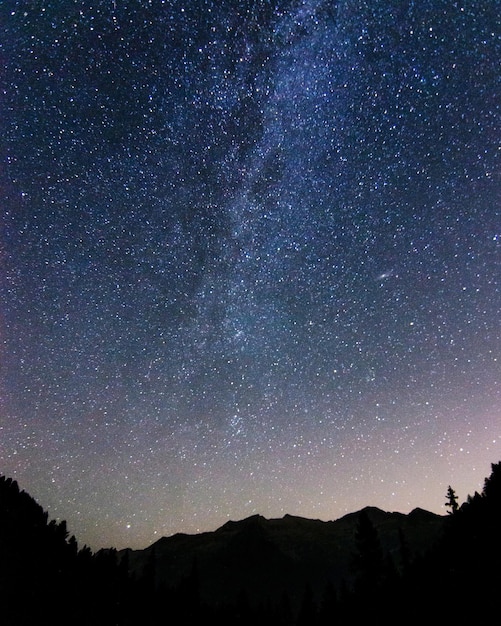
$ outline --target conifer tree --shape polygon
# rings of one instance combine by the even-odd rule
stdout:
[[[458,510],[459,506],[458,503],[458,499],[456,494],[453,488],[449,484],[446,496],[447,498],[445,505],[450,508],[449,514],[455,514]]]
[[[355,556],[355,564],[359,577],[374,582],[380,577],[383,569],[383,553],[378,533],[370,519],[366,511],[361,511],[355,533],[355,542],[357,550]]]
[[[297,626],[313,626],[316,622],[316,608],[311,587],[308,583],[305,588],[297,620]]]

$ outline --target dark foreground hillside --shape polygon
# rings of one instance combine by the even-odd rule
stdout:
[[[281,519],[266,519],[258,515],[236,522],[229,522],[216,531],[195,535],[180,534],[160,540],[145,550],[128,551],[129,569],[137,577],[154,561],[156,584],[170,588],[177,586],[195,568],[197,573],[200,597],[207,604],[218,605],[235,601],[244,595],[252,606],[258,606],[287,593],[293,606],[297,605],[308,585],[314,596],[319,601],[328,583],[338,587],[344,582],[353,584],[353,556],[356,552],[355,533],[361,512],[350,514],[336,521],[325,522],[286,515]],[[362,511],[376,528],[384,551],[398,569],[402,566],[401,544],[405,536],[407,550],[414,555],[422,554],[437,541],[443,527],[444,518],[417,508],[409,514],[389,513],[373,507],[368,507]]]
[[[330,523],[288,516],[278,520],[267,520],[257,515],[239,522],[229,522],[215,532],[191,536],[182,534],[162,539],[143,551],[102,550],[93,555],[87,547],[79,549],[76,539],[68,536],[65,522],[49,521],[47,513],[10,478],[0,477],[0,623],[9,626],[24,626],[36,624],[96,626],[156,625],[213,623],[221,625],[318,626],[369,622],[373,624],[437,623],[468,619],[488,624],[497,611],[497,594],[501,581],[501,463],[497,463],[480,494],[476,493],[459,507],[452,489],[448,493],[451,515],[442,517],[417,509],[407,515],[367,508]]]

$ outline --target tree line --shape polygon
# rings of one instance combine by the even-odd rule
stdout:
[[[301,598],[291,597],[286,590],[279,598],[271,598],[262,606],[255,606],[243,591],[235,601],[221,605],[210,605],[200,599],[200,569],[195,561],[190,573],[175,588],[160,584],[156,572],[155,549],[151,550],[150,557],[141,574],[135,577],[130,573],[127,552],[119,554],[113,548],[93,553],[86,545],[80,548],[75,537],[69,535],[66,523],[49,520],[47,512],[11,478],[0,476],[0,623],[9,626],[25,626],[37,624],[88,626],[123,626],[216,623],[221,626],[258,624],[262,626],[340,626],[370,620],[371,624],[421,623],[471,619],[489,619],[496,611],[496,592],[501,581],[501,462],[491,466],[492,474],[485,480],[482,492],[476,493],[459,506],[454,490],[449,486],[446,496],[446,505],[449,509],[441,537],[424,554],[411,554],[404,535],[401,531],[398,555],[390,554],[383,549],[377,529],[365,510],[360,512],[355,530],[351,577],[336,587],[327,579],[321,597],[307,584]]]

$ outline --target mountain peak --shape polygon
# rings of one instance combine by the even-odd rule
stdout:
[[[235,530],[239,528],[243,528],[256,525],[259,525],[267,521],[266,518],[259,514],[254,514],[239,521],[231,520],[228,521],[214,532],[222,532],[231,530]]]
[[[407,516],[411,519],[422,518],[420,519],[432,520],[443,517],[445,517],[421,508],[416,506]]]

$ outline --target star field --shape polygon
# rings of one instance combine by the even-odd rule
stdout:
[[[501,336],[500,37],[500,2],[317,0],[55,1],[7,1],[0,4],[1,140],[0,473],[12,476],[55,517],[66,519],[72,534],[92,547],[145,547],[162,535],[207,530],[254,513],[277,517],[287,513],[330,520],[368,505],[407,512],[417,505],[443,514],[447,485],[452,484],[461,500],[480,487],[492,463],[501,459]]]

